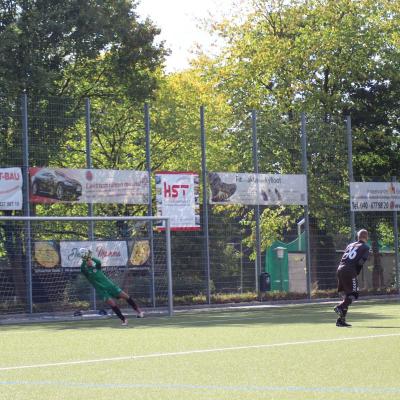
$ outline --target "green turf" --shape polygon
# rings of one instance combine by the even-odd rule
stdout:
[[[20,400],[93,399],[98,400],[121,399],[193,400],[202,399],[225,400],[232,399],[323,400],[350,399],[355,400],[400,399],[398,364],[400,341],[400,306],[395,302],[359,302],[349,312],[348,321],[353,324],[353,328],[336,328],[332,304],[304,305],[263,309],[183,313],[172,317],[151,317],[141,320],[131,319],[129,328],[120,327],[117,319],[24,325],[0,326],[0,400]],[[10,369],[23,366],[28,368]]]

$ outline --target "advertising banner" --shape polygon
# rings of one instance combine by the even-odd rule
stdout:
[[[147,239],[142,239],[138,240],[128,240],[128,246],[130,250],[129,262],[128,265],[130,269],[135,270],[149,270],[151,267],[151,252],[150,241]]]
[[[20,168],[0,168],[0,210],[22,210],[22,190],[23,180],[22,173]]]
[[[30,202],[36,203],[76,202],[81,203],[107,203],[130,204],[148,204],[149,196],[148,184],[149,180],[148,173],[143,171],[117,170],[87,169],[61,169],[39,168],[29,168],[30,180]]]
[[[34,251],[35,271],[41,270],[46,271],[50,270],[59,269],[60,265],[60,259],[56,244],[55,242],[51,241],[39,241],[34,243]]]
[[[400,183],[394,182],[350,182],[350,189],[351,211],[395,211],[400,209]]]
[[[101,262],[103,267],[107,267],[111,266],[115,267],[122,266],[126,266],[128,261],[128,253],[126,241],[61,241],[60,244],[61,266],[64,268],[73,269],[79,269],[82,262],[82,260],[79,254],[79,249],[83,247],[90,249],[92,252],[93,257],[98,258]]]
[[[217,204],[270,205],[307,205],[307,186],[306,175],[289,175],[267,174],[258,174],[258,180],[256,174],[252,173],[231,173],[209,172],[208,177],[210,192],[210,204]]]
[[[197,173],[189,172],[157,172],[155,176],[156,184],[156,192],[157,216],[170,217],[171,225],[171,230],[200,230],[199,187],[199,177]]]

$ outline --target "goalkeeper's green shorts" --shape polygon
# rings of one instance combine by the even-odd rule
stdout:
[[[123,290],[116,285],[110,285],[106,288],[96,288],[96,294],[104,301],[106,301],[111,298],[118,298],[120,294]]]

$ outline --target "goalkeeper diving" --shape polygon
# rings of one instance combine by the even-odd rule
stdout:
[[[132,298],[132,297],[125,292],[112,281],[102,272],[101,266],[101,262],[99,259],[92,257],[91,249],[81,248],[79,251],[82,261],[80,268],[81,272],[95,289],[98,295],[102,298],[104,302],[108,304],[114,312],[120,319],[122,321],[122,325],[126,326],[128,322],[127,318],[122,313],[115,300],[113,299],[124,299],[133,309],[137,314],[137,318],[143,318],[144,314],[136,302]]]

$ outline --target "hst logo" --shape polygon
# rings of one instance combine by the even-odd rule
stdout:
[[[187,193],[189,188],[189,184],[178,184],[168,185],[168,184],[164,182],[164,190],[163,188],[164,197],[170,197],[175,198],[179,197],[179,193],[181,193],[183,197],[185,197]]]

